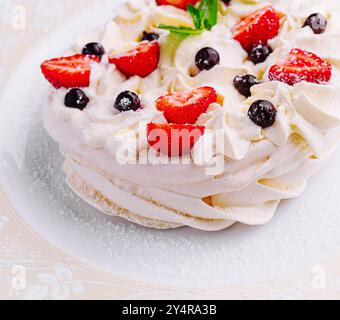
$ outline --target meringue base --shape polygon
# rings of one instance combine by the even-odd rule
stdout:
[[[112,216],[117,216],[125,219],[129,221],[146,227],[165,230],[166,229],[177,228],[182,226],[182,225],[158,220],[154,219],[150,219],[145,217],[139,216],[126,209],[119,206],[106,197],[100,192],[94,188],[88,183],[80,177],[77,173],[73,171],[65,164],[65,171],[67,171],[67,183],[74,193],[80,197],[90,205],[99,210],[103,213]]]
[[[94,167],[81,158],[72,158],[68,157],[64,164],[64,170],[66,174],[69,187],[86,202],[105,214],[112,216],[118,216],[146,227],[161,229],[169,229],[181,227],[187,225],[192,225],[201,230],[210,231],[221,230],[229,227],[237,221],[214,219],[205,219],[193,216],[186,213],[167,208],[174,216],[169,220],[155,219],[152,215],[146,216],[145,214],[139,213],[139,209],[138,205],[134,205],[135,208],[132,212],[128,205],[136,197],[142,201],[146,201],[147,204],[154,206],[160,210],[165,210],[164,206],[153,199],[151,200],[144,198],[125,188],[123,190],[115,181],[116,178]],[[111,199],[109,193],[115,191],[119,193],[122,192],[120,196],[127,197],[117,205],[117,201]],[[182,223],[170,220],[178,220],[183,221]],[[127,202],[127,207],[121,204]],[[146,208],[140,208],[141,211]]]

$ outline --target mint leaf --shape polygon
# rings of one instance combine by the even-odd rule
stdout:
[[[191,15],[193,19],[194,24],[196,29],[203,29],[204,27],[204,15],[203,11],[202,11],[198,9],[192,5],[190,4],[187,9],[188,11]]]
[[[161,29],[167,30],[173,33],[185,35],[198,35],[202,33],[203,31],[204,30],[200,30],[182,26],[170,26],[161,24],[157,27]]]
[[[217,24],[218,12],[218,0],[202,0],[198,8],[198,10],[202,12],[203,16],[204,23],[204,27],[209,30],[214,26]]]
[[[191,28],[182,26],[177,26],[159,25],[158,27],[169,31],[172,33],[179,34],[187,36],[192,35],[198,35],[202,33],[205,29],[209,30],[217,24],[218,12],[218,0],[201,0],[200,4],[199,4],[198,8],[190,4],[188,5],[187,9],[189,13],[192,17],[195,28]]]

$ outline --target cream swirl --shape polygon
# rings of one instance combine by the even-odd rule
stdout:
[[[340,32],[340,4],[335,0],[325,2],[320,5],[320,1],[289,1],[285,0],[257,1],[247,4],[243,1],[234,1],[230,7],[220,6],[219,23],[210,31],[181,40],[175,38],[166,31],[157,29],[159,23],[192,26],[192,20],[186,11],[169,6],[157,6],[154,0],[134,0],[126,3],[118,10],[115,19],[89,35],[77,38],[73,51],[77,52],[88,42],[98,41],[102,43],[107,51],[122,51],[136,46],[144,30],[155,31],[160,34],[161,58],[158,69],[146,78],[134,77],[126,78],[114,66],[109,64],[106,56],[92,68],[90,87],[84,90],[90,99],[88,107],[83,111],[65,108],[63,101],[66,89],[51,92],[50,101],[44,111],[44,121],[46,129],[59,144],[66,159],[65,168],[69,178],[75,174],[83,181],[106,198],[135,215],[147,219],[160,221],[170,228],[185,225],[204,230],[219,230],[238,222],[254,225],[266,223],[271,219],[280,200],[298,197],[306,186],[307,179],[319,169],[338,143],[340,122],[340,72],[340,46],[336,43]],[[209,141],[214,141],[210,156],[199,164],[133,164],[121,165],[116,157],[122,141],[141,157],[147,148],[145,124],[149,122],[166,123],[162,113],[155,109],[155,99],[170,91],[179,92],[206,85],[213,87],[221,98],[218,104],[212,104],[206,113],[201,115],[197,123],[211,130],[194,145],[193,153],[203,153]],[[279,35],[269,42],[274,51],[266,62],[256,66],[247,60],[247,55],[238,42],[232,39],[231,28],[242,16],[268,4],[272,4],[285,15]],[[331,82],[325,86],[304,82],[292,86],[276,81],[270,82],[267,75],[269,68],[278,61],[284,58],[293,47],[309,50],[332,63],[333,73]],[[276,123],[271,127],[263,130],[252,122],[246,115],[250,104],[259,98],[271,101],[277,108]],[[115,98],[123,89],[138,92],[144,107],[141,111],[120,113],[112,108]],[[220,55],[220,64],[211,70],[198,72],[194,63],[194,57],[198,50],[207,46],[216,48]],[[252,87],[252,96],[246,99],[237,93],[232,83],[235,76],[250,73],[264,78],[262,83]],[[314,35],[310,28],[300,28],[307,16],[317,11],[324,14],[329,20],[328,31],[321,35]],[[224,170],[217,175],[206,175],[206,169],[215,160],[223,161]],[[134,142],[137,138],[140,143],[136,146]]]

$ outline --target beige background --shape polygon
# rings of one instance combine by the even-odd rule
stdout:
[[[157,298],[182,299],[250,299],[254,298],[263,299],[340,299],[340,257],[324,266],[312,266],[304,272],[273,282],[255,284],[245,287],[236,287],[193,290],[184,290],[159,286],[151,286],[145,283],[138,283],[103,273],[79,262],[56,249],[35,233],[26,225],[12,207],[0,187],[0,298],[5,299],[149,299]],[[93,4],[94,0],[2,0],[0,11],[0,38],[2,42],[2,48],[0,52],[0,94],[5,88],[6,81],[18,62],[24,58],[26,52],[52,30],[65,21],[72,18],[73,13],[81,14],[88,4]],[[18,20],[18,16],[24,14],[27,21]],[[101,2],[111,0],[97,0],[99,6]]]

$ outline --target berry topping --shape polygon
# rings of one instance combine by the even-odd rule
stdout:
[[[115,102],[114,107],[121,112],[124,112],[132,110],[135,111],[141,108],[141,103],[139,98],[138,95],[133,92],[129,91],[122,91],[117,97]]]
[[[276,115],[276,109],[272,103],[268,101],[264,100],[256,100],[250,107],[248,113],[249,118],[257,125],[263,128],[264,129],[269,127],[273,125],[275,121]]]
[[[177,124],[161,124],[149,123],[147,126],[147,137],[149,145],[159,152],[159,153],[168,155],[169,157],[176,156],[181,156],[190,152],[191,149],[197,140],[204,134],[205,129],[206,128],[202,126]]]
[[[86,44],[82,50],[82,54],[87,55],[93,55],[101,57],[105,54],[105,50],[103,46],[101,44],[92,42],[94,43],[90,43]]]
[[[198,69],[201,70],[209,70],[211,69],[220,62],[220,57],[218,52],[214,49],[209,47],[205,47],[198,51],[195,58],[195,63]]]
[[[171,93],[161,97],[156,100],[156,108],[160,111],[164,112],[164,115],[168,122],[178,124],[194,124],[197,120],[199,116],[207,110],[210,104],[217,101],[217,96],[216,92],[213,88],[209,87],[199,87],[188,93]]]
[[[141,41],[157,41],[159,39],[159,35],[155,33],[149,33],[145,31],[144,30],[143,35]]]
[[[273,81],[275,80],[283,82],[288,84],[293,85],[302,81],[306,81],[312,83],[323,84],[327,83],[330,79],[332,74],[332,68],[331,64],[314,54],[310,52],[295,48],[290,53],[285,61],[281,64],[277,64],[272,66],[269,72],[269,79]]]
[[[200,0],[157,0],[157,3],[160,5],[171,5],[176,7],[182,9],[186,10],[189,4],[193,5],[197,3]]]
[[[254,64],[258,64],[264,62],[273,51],[268,45],[257,44],[259,45],[254,46],[250,52],[249,55],[250,59]]]
[[[245,17],[234,27],[233,31],[234,35],[234,39],[238,41],[246,51],[250,51],[255,44],[261,43],[266,44],[268,40],[272,39],[278,34],[280,26],[279,16],[273,7],[269,5]]]
[[[70,107],[68,108],[73,108],[81,110],[84,110],[89,102],[89,98],[87,96],[84,92],[84,91],[78,88],[73,88],[75,89],[72,89],[66,94],[64,102],[65,106]]]
[[[247,75],[243,76],[236,76],[233,82],[234,84],[234,86],[240,94],[246,97],[250,97],[251,95],[251,87],[260,83],[260,82],[255,76],[251,75]]]
[[[145,77],[152,73],[156,69],[158,65],[160,52],[160,48],[158,42],[154,41],[149,42],[141,42],[138,47],[125,53],[112,56],[109,57],[109,62],[114,63],[119,71],[123,73],[127,77],[136,75],[141,77]]]
[[[91,66],[94,62],[99,62],[100,57],[85,55],[78,54],[73,56],[67,57],[58,58],[46,61],[41,65],[41,70],[45,77],[54,87],[58,89],[62,87],[68,88],[81,87],[88,87],[90,82],[90,78]]]
[[[317,13],[310,15],[306,20],[303,26],[304,27],[308,26],[312,29],[315,34],[321,34],[325,32],[328,24],[327,19],[322,15],[318,13]]]

